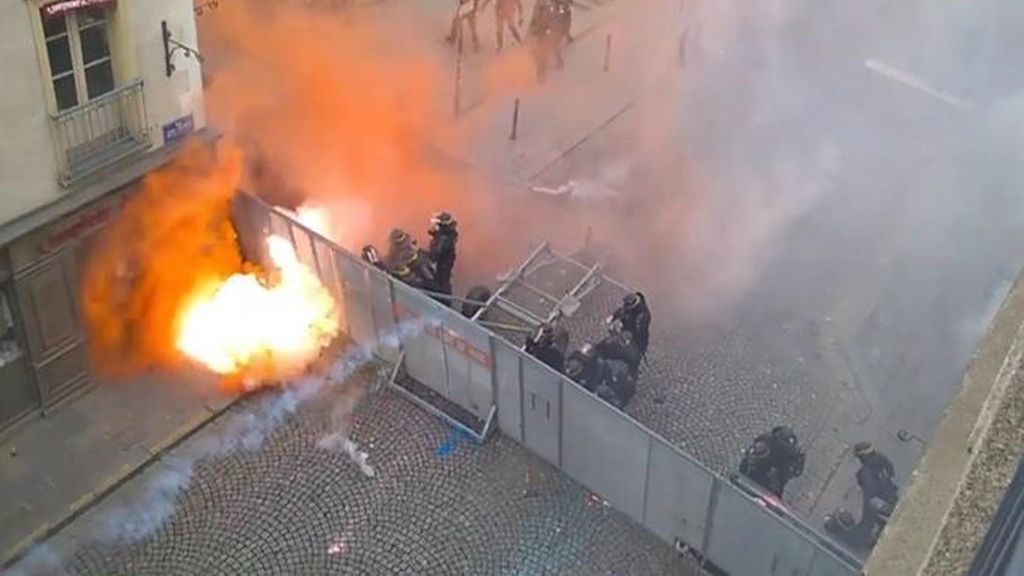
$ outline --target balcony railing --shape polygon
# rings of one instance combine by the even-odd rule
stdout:
[[[139,79],[130,84],[55,115],[53,121],[58,167],[61,183],[65,186],[131,154],[149,147],[143,81]]]

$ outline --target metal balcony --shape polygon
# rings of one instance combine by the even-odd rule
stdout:
[[[139,79],[123,87],[52,116],[59,175],[61,184],[67,186],[120,159],[149,147],[143,80]]]

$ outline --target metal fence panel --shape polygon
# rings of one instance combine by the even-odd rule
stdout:
[[[493,359],[491,353],[488,333],[484,329],[457,313],[448,309],[444,321],[444,340],[448,369],[448,382],[451,395],[449,399],[470,411],[479,419],[486,420],[494,403],[493,390]]]
[[[293,224],[291,228],[292,236],[296,254],[301,263],[316,273],[318,268],[312,247],[310,233],[300,226]]]
[[[392,294],[391,280],[384,272],[367,267],[367,273],[370,289],[371,312],[378,334],[378,338],[383,338],[395,331],[395,309]],[[380,340],[378,353],[382,358],[397,362],[399,354],[399,347],[393,346]]]
[[[815,554],[808,573],[811,576],[856,576],[859,572],[844,562],[828,551],[819,547],[813,552]]]
[[[524,440],[523,434],[521,384],[520,377],[520,355],[518,351],[504,340],[492,337],[495,367],[496,393],[498,426],[502,433],[520,442]]]
[[[350,333],[344,297],[343,285],[337,270],[335,252],[332,246],[322,239],[313,237],[313,248],[319,268],[318,273],[319,277],[338,305],[340,326],[343,332]]]
[[[409,376],[447,398],[450,398],[447,376],[447,363],[445,350],[443,345],[440,327],[430,326],[421,333],[406,339],[403,345],[405,356],[405,368]],[[414,289],[400,282],[393,282],[395,316],[401,320],[408,320],[420,318],[442,318],[443,312],[439,309],[440,304],[425,297]]]
[[[727,573],[735,576],[756,575],[800,576],[807,575],[815,552],[816,545],[775,517],[760,503],[748,497],[722,479],[723,484],[716,502],[706,557]]]
[[[269,216],[270,229],[269,234],[276,235],[286,240],[294,245],[290,231],[291,227],[288,218],[276,211],[270,209]]]
[[[562,469],[570,476],[602,496],[618,509],[638,522],[643,522],[645,490],[650,439],[647,433],[612,407],[568,380],[562,382]]]
[[[270,207],[247,194],[237,194],[231,205],[232,223],[237,233],[238,241],[243,255],[248,261],[266,263],[265,237],[270,228],[269,217]]]
[[[531,358],[524,356],[522,361],[523,407],[523,430],[524,442],[527,447],[556,466],[560,466],[560,425],[561,375]]]
[[[651,444],[650,463],[648,467],[648,477],[645,522],[645,526],[664,540],[671,543],[678,539],[690,547],[702,553],[705,526],[714,478],[711,472],[700,466],[671,446],[658,439],[653,439]]]
[[[376,330],[373,319],[367,273],[363,264],[347,253],[339,251],[336,254],[336,268],[339,273],[342,285],[343,301],[343,306],[349,329],[348,336],[357,343],[366,345],[374,343],[377,339]]]

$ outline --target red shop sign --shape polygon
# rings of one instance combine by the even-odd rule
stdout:
[[[115,0],[61,0],[43,6],[43,13],[48,18],[56,17],[64,14],[68,12],[84,8],[113,4]]]

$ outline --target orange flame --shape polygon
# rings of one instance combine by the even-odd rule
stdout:
[[[267,241],[270,257],[280,272],[279,280],[271,286],[264,285],[256,275],[237,273],[218,283],[211,283],[201,288],[182,311],[176,345],[181,352],[215,372],[224,375],[243,374],[250,379],[284,379],[299,375],[339,333],[339,314],[336,302],[314,273],[298,259],[290,243],[279,236],[270,236]]]

